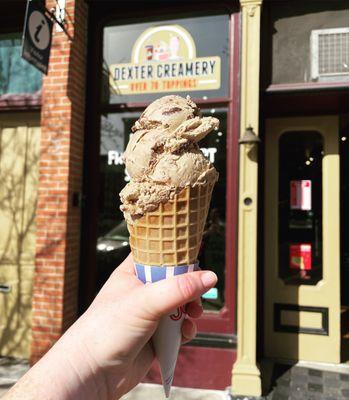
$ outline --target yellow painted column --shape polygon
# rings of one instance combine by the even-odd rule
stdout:
[[[239,206],[238,255],[238,319],[237,334],[238,338],[237,360],[233,367],[232,390],[234,395],[241,395],[257,396],[261,395],[261,381],[260,372],[256,363],[257,293],[257,207],[258,185],[258,162],[257,145],[250,146],[245,144],[240,146],[239,175]],[[259,118],[259,79],[260,57],[260,24],[262,0],[240,0],[242,20],[241,71],[241,85],[240,138],[247,128],[250,124],[254,131],[258,136]]]

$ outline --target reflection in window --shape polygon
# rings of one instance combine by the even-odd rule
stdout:
[[[10,34],[4,34],[0,35],[0,95],[7,94],[30,93],[34,93],[41,89],[42,79],[41,72],[35,68],[26,61],[21,58],[21,33],[14,33]]]
[[[282,135],[279,142],[279,276],[288,284],[314,284],[322,278],[322,174],[323,140],[321,135],[316,132],[287,132]]]
[[[110,274],[129,252],[129,236],[120,207],[119,193],[129,180],[123,164],[122,157],[130,136],[132,126],[139,117],[141,113],[133,112],[124,112],[122,113],[111,113],[101,117],[100,170],[100,182],[98,228],[97,259],[97,274],[98,288],[102,286]],[[214,189],[210,208],[204,232],[202,244],[199,255],[199,259],[201,268],[214,270],[219,278],[217,287],[207,293],[203,300],[204,308],[214,311],[219,309],[224,305],[225,271],[225,232],[226,216],[225,212],[226,190],[226,133],[227,109],[213,109],[201,111],[204,116],[213,115],[220,120],[220,127],[200,142],[201,149],[214,165],[220,174],[219,179]]]

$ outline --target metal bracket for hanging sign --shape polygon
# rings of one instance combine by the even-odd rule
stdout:
[[[72,36],[70,35],[66,28],[67,22],[65,18],[65,0],[56,0],[56,8],[51,8],[53,9],[49,10],[45,7],[46,12],[50,17],[57,25],[56,30],[58,32],[64,32],[68,38],[70,42],[73,40]]]
[[[47,16],[52,21],[57,24],[57,29],[58,27],[60,28],[55,30],[57,31],[65,33],[67,37],[70,42],[74,39],[72,37],[69,33],[66,27],[67,23],[67,21],[65,18],[65,0],[55,0],[56,4],[56,8],[52,8],[51,10],[47,9],[45,6],[44,0],[36,0],[42,9],[42,10]],[[34,0],[28,0],[29,2],[32,1],[36,1]]]
[[[62,23],[60,24],[56,24],[56,32],[62,32],[63,30],[61,24],[64,26],[68,25],[67,24],[67,22],[65,19],[65,12],[66,0],[56,0],[56,4],[55,13],[56,18]],[[54,11],[54,9],[51,10]]]

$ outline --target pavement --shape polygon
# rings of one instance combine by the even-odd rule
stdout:
[[[349,400],[349,366],[345,364],[334,365],[326,364],[301,362],[295,365],[274,364],[271,389],[268,396],[266,396],[266,400]]]
[[[303,362],[293,365],[289,365],[269,362],[270,368],[270,384],[267,391],[268,396],[257,398],[260,400],[349,400],[349,365],[345,364],[335,365]],[[244,396],[232,396],[226,391],[172,387],[171,394],[171,400],[227,400],[231,399],[236,400],[256,400],[258,399]],[[4,357],[0,359],[0,399],[8,390],[29,368],[28,361]],[[165,400],[162,386],[154,384],[139,384],[138,386],[120,400]],[[264,381],[266,381],[266,374],[264,374]]]
[[[21,376],[25,374],[25,372],[29,369],[29,365],[27,360],[16,359],[4,357],[0,357],[0,398],[4,396],[4,395],[9,389],[13,385],[19,380]]]
[[[0,398],[2,398],[12,385],[14,385],[29,368],[27,360],[23,360],[4,357],[0,359]],[[173,387],[171,391],[171,400],[225,400],[229,399],[227,392],[221,391],[196,389]],[[162,386],[154,384],[139,384],[138,386],[126,395],[122,397],[122,400],[142,400],[146,399],[157,400],[163,400],[165,399]]]
[[[186,388],[172,387],[170,400],[229,400],[230,398],[228,392],[215,390],[194,389],[190,388]],[[151,384],[140,384],[127,394],[120,399],[121,400],[165,400],[164,392],[162,386],[163,385]]]

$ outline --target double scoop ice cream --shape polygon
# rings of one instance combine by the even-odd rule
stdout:
[[[127,171],[131,180],[120,193],[122,204],[121,208],[128,223],[132,224],[147,212],[155,210],[160,204],[168,201],[186,187],[194,187],[217,182],[218,174],[214,167],[204,156],[197,143],[220,124],[217,118],[211,117],[201,117],[199,108],[189,97],[185,99],[179,96],[172,95],[158,99],[149,105],[132,128],[133,134],[124,153],[124,159]]]
[[[213,117],[201,117],[199,109],[191,99],[172,95],[158,99],[149,105],[132,128],[133,134],[124,153],[126,169],[131,179],[120,194],[122,204],[121,209],[124,214],[130,234],[130,244],[135,264],[136,274],[142,282],[149,283],[199,269],[197,260],[214,184],[218,178],[218,173],[212,164],[204,156],[197,143],[213,130],[219,126],[219,120]],[[153,337],[154,349],[159,362],[165,394],[169,396],[177,358],[181,342],[181,327],[184,317],[183,309],[179,309],[162,318]]]

